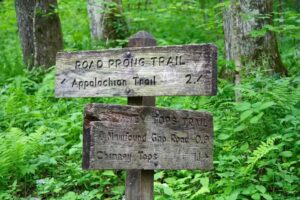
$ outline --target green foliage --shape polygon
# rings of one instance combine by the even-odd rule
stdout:
[[[201,97],[162,97],[157,100],[160,105],[183,109],[206,109],[213,113],[215,138],[214,145],[214,170],[205,173],[182,170],[180,172],[166,171],[156,174],[157,180],[161,183],[167,183],[173,190],[173,199],[217,199],[221,200],[234,199],[294,199],[298,197],[299,175],[297,168],[299,164],[299,130],[300,116],[299,112],[300,102],[300,77],[294,77],[277,79],[276,77],[265,77],[258,74],[254,76],[243,76],[243,83],[240,88],[243,96],[243,102],[234,103],[233,96],[234,89],[231,84],[221,81],[219,87],[218,96],[209,98]]]
[[[261,142],[261,144],[257,147],[256,151],[255,149],[250,157],[249,155],[248,162],[247,160],[248,165],[245,171],[246,174],[250,169],[252,169],[255,164],[270,151],[274,149],[275,145],[274,144],[275,140],[279,138],[279,136],[276,137],[269,138],[268,137],[267,142]]]
[[[0,42],[0,79],[0,83],[2,83],[8,78],[19,74],[23,74],[24,68],[22,63],[22,59],[21,50],[19,46],[19,38],[17,32],[17,26],[16,17],[14,11],[14,1],[4,1],[0,3]]]
[[[61,19],[64,43],[65,50],[88,50],[94,48],[91,44],[91,40],[89,28],[89,24],[86,3],[86,1],[70,1],[64,0],[59,2],[58,7],[58,11]]]
[[[300,178],[299,170],[300,134],[300,79],[299,68],[300,64],[299,47],[299,15],[291,8],[284,12],[285,20],[283,24],[277,15],[274,26],[265,27],[261,31],[272,30],[278,33],[283,60],[289,70],[290,77],[281,78],[261,75],[258,69],[255,74],[242,74],[242,83],[239,87],[243,98],[242,102],[234,102],[235,86],[228,80],[218,78],[218,95],[213,97],[157,97],[157,106],[178,109],[206,110],[212,113],[214,117],[214,169],[208,172],[184,170],[156,171],[154,187],[156,199],[201,199],[214,200],[257,199],[299,199]],[[21,51],[19,45],[13,1],[5,0],[0,2],[0,103],[0,199],[121,199],[125,190],[124,185],[125,173],[121,171],[83,171],[81,167],[82,151],[82,113],[85,104],[91,102],[118,104],[126,104],[126,98],[93,98],[59,99],[54,98],[54,68],[48,71],[36,70],[28,73],[22,63]],[[230,64],[223,58],[224,50],[222,26],[222,10],[229,2],[206,1],[205,7],[202,1],[163,1],[159,0],[143,1],[124,0],[123,6],[131,34],[139,30],[146,30],[152,33],[158,41],[158,45],[210,42],[216,43],[219,49],[219,68]],[[86,0],[60,0],[58,9],[62,22],[65,50],[84,50],[106,48],[105,44],[92,44],[87,17]],[[117,41],[117,46],[123,45],[125,41]]]

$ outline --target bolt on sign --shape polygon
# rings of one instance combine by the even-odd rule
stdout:
[[[86,169],[205,169],[207,170],[212,168],[212,156],[213,148],[212,145],[213,133],[212,115],[206,112],[201,112],[181,110],[173,110],[141,106],[128,106],[97,104],[88,104],[85,109],[84,123],[83,160],[83,168]]]
[[[217,54],[217,48],[212,44],[205,44],[201,45],[166,46],[162,47],[143,47],[115,49],[100,51],[62,52],[57,54],[56,67],[56,97],[100,97],[123,96],[129,97],[134,96],[166,96],[199,95],[215,95],[217,90],[216,79],[217,74],[216,70]]]

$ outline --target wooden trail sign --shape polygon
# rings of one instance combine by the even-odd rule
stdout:
[[[217,47],[211,44],[156,47],[156,41],[148,32],[140,31],[129,39],[129,48],[98,51],[68,52],[61,52],[57,54],[56,67],[56,84],[55,93],[56,97],[100,97],[127,96],[129,106],[90,104],[86,106],[84,122],[83,153],[83,169],[127,169],[126,184],[126,199],[135,200],[153,200],[154,169],[203,169],[208,170],[212,168],[212,149],[213,131],[212,116],[205,112],[185,111],[161,109],[148,106],[155,106],[155,96],[168,96],[215,95],[217,90]]]
[[[207,170],[212,168],[212,151],[213,131],[212,116],[206,112],[202,112],[164,109],[152,107],[138,106],[128,106],[97,104],[88,104],[85,109],[84,126],[84,144],[83,167],[86,169],[205,169]]]
[[[56,63],[56,97],[84,97],[135,96],[139,96],[202,95],[215,95],[217,86],[216,81],[217,73],[216,69],[217,57],[217,48],[211,44],[203,44],[201,45],[189,45],[175,46],[153,47],[139,47],[107,50],[101,51],[61,52],[57,54]]]

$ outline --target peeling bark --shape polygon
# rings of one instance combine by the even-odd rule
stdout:
[[[34,27],[33,31],[34,35],[34,44],[35,48],[34,55],[34,66],[40,66],[49,67],[55,64],[56,54],[59,51],[63,49],[63,40],[60,21],[58,14],[55,12],[55,8],[57,5],[57,0],[42,0],[40,1],[36,1],[35,9],[34,22]]]
[[[57,0],[16,0],[15,4],[18,22],[19,33],[23,52],[23,59],[26,66],[30,69],[40,66],[47,68],[55,64],[55,58],[58,51],[63,49],[63,45],[62,34],[59,16],[55,11],[57,4]]]
[[[17,18],[20,40],[22,49],[23,57],[23,61],[27,67],[28,66],[30,69],[33,65],[34,61],[34,53],[33,32],[33,22],[34,10],[35,2],[32,0],[16,0],[15,2],[15,6]]]
[[[112,39],[112,40],[117,39],[121,39],[125,38],[128,34],[128,30],[126,22],[122,13],[123,12],[121,0],[88,0],[87,5],[88,12],[90,20],[91,37],[95,40],[99,40],[106,41]]]
[[[300,12],[300,1],[299,0],[295,0],[295,8],[297,12]]]
[[[200,4],[203,14],[203,20],[205,24],[207,23],[208,19],[207,13],[205,12],[206,6],[206,0],[200,0]]]
[[[241,61],[241,65],[245,65],[247,62],[247,66],[252,65],[255,67],[260,66],[267,66],[271,73],[275,72],[283,75],[287,75],[287,71],[282,62],[278,49],[276,37],[274,32],[268,31],[262,36],[255,37],[251,36],[251,32],[262,29],[266,25],[273,25],[272,12],[273,0],[231,0],[231,4],[229,8],[224,11],[224,28],[225,40],[226,60],[232,60],[236,63],[239,59]]]

